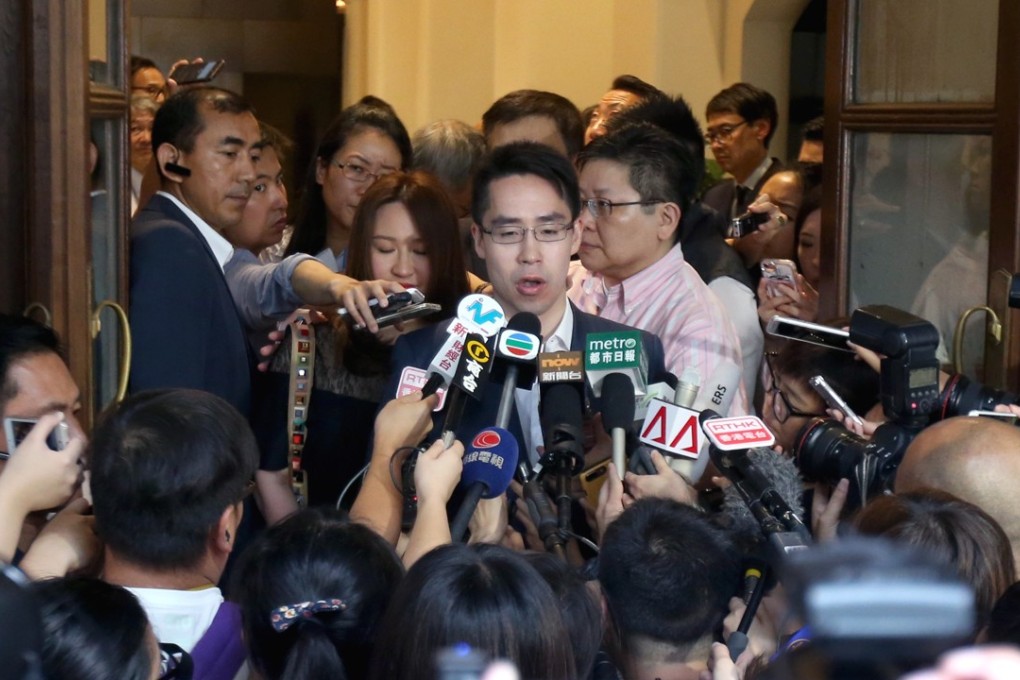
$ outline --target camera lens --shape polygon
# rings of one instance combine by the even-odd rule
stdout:
[[[960,415],[966,415],[972,410],[994,410],[995,405],[1004,404],[1018,404],[1017,395],[987,387],[976,381],[972,381],[963,375],[958,374],[951,378],[945,390],[946,396],[942,402],[942,408],[936,410],[934,417],[938,420]]]
[[[801,429],[796,439],[793,454],[801,472],[808,480],[834,484],[843,478],[853,479],[854,469],[864,455],[869,445],[868,441],[848,431],[835,420],[819,418],[814,418]]]

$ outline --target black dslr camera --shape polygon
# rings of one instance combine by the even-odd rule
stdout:
[[[866,498],[889,488],[907,445],[930,420],[939,403],[939,366],[936,355],[940,336],[934,326],[920,317],[886,305],[871,305],[854,310],[850,324],[850,341],[884,356],[881,361],[880,388],[883,411],[889,421],[878,428],[870,441],[848,431],[836,421],[816,418],[807,424],[798,435],[794,449],[799,468],[807,478],[835,484],[840,478],[848,478],[857,491],[851,498]]]

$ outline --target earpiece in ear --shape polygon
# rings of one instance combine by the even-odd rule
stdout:
[[[165,169],[175,173],[183,177],[190,177],[192,173],[190,169],[168,160],[165,164]]]

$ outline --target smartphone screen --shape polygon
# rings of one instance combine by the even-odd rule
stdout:
[[[4,423],[5,433],[9,451],[12,451],[19,446],[38,421],[37,419],[5,418]]]
[[[811,343],[831,349],[848,352],[854,352],[847,344],[850,332],[834,328],[777,315],[770,320],[766,329],[769,334],[799,341]]]

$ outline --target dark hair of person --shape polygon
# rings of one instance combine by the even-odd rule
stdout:
[[[44,677],[50,680],[148,680],[151,676],[154,661],[146,633],[150,628],[145,612],[133,594],[123,588],[94,579],[82,578],[65,578],[36,581],[31,587],[39,603],[43,629],[42,665]]]
[[[824,142],[824,116],[817,116],[804,124],[801,131],[802,141],[811,141]]]
[[[700,182],[705,170],[705,144],[702,129],[689,105],[682,96],[671,97],[661,92],[650,95],[634,105],[623,109],[606,123],[606,133],[610,134],[626,125],[641,122],[651,123],[669,133],[686,146],[695,162],[696,180]]]
[[[414,564],[396,590],[378,633],[370,678],[381,680],[431,680],[437,677],[435,666],[436,652],[463,642],[489,657],[509,660],[516,665],[522,678],[533,680],[556,680],[573,677],[575,668],[568,625],[561,614],[556,595],[531,565],[519,554],[500,546],[451,544],[433,550]]]
[[[590,677],[599,651],[603,635],[603,624],[600,604],[581,576],[561,560],[548,553],[524,553],[523,556],[551,587],[557,599],[558,605],[564,619],[568,623],[576,669],[576,678],[585,679]]]
[[[356,212],[349,246],[350,260],[347,275],[359,280],[377,279],[371,267],[371,246],[379,210],[388,204],[399,203],[407,210],[426,248],[430,270],[428,300],[442,305],[444,316],[449,316],[461,298],[469,293],[455,208],[444,188],[434,176],[424,171],[398,172],[380,178],[364,194]]]
[[[155,116],[151,136],[152,147],[154,155],[162,144],[170,144],[185,152],[192,151],[197,138],[205,128],[205,111],[210,110],[221,114],[238,115],[255,112],[252,106],[239,95],[230,91],[214,87],[203,86],[183,88],[168,98],[160,106]]]
[[[925,549],[936,559],[954,568],[962,580],[974,587],[978,628],[988,622],[991,611],[997,600],[1016,579],[1014,560],[1009,540],[997,522],[981,509],[946,492],[933,489],[923,489],[918,491],[878,497],[871,501],[855,516],[854,525],[863,534],[884,536]]]
[[[8,375],[12,365],[23,358],[34,355],[51,352],[61,356],[58,338],[52,329],[24,316],[7,314],[0,314],[0,413],[3,413],[8,401],[17,395],[17,385]]]
[[[990,613],[984,637],[984,641],[991,644],[1007,644],[1020,645],[1020,581],[1008,587],[996,601]]]
[[[706,109],[706,119],[714,114],[729,113],[735,113],[749,123],[765,119],[769,124],[769,131],[764,140],[764,145],[767,149],[771,139],[776,129],[778,117],[777,105],[774,97],[769,92],[748,83],[736,83],[716,94],[709,102]]]
[[[785,384],[792,381],[803,385],[809,393],[815,393],[807,384],[813,375],[822,375],[830,385],[856,413],[865,413],[879,401],[879,375],[852,353],[832,350],[813,344],[791,340],[784,343],[772,361],[772,368]],[[847,319],[836,319],[825,324],[837,328],[847,325]]]
[[[470,292],[464,261],[456,210],[446,191],[435,177],[428,172],[417,171],[409,173],[398,172],[379,178],[363,195],[354,217],[349,247],[348,275],[359,280],[378,279],[372,269],[371,258],[372,243],[379,210],[387,204],[399,203],[405,207],[423,242],[429,262],[428,301],[439,304],[443,309],[423,319],[433,321],[448,317],[456,310],[459,300]],[[345,367],[354,375],[374,375],[388,371],[392,348],[377,341],[374,336],[362,333],[350,333],[346,323],[339,321],[333,325],[337,330],[337,353],[342,356]]]
[[[167,389],[138,392],[102,417],[88,446],[97,532],[109,548],[128,562],[161,572],[191,568],[205,555],[208,539],[225,509],[243,499],[256,469],[258,449],[247,419],[225,400],[208,392],[188,389]]]
[[[630,638],[637,636],[689,648],[718,628],[727,612],[729,599],[738,591],[740,579],[740,558],[729,536],[694,508],[667,499],[643,499],[635,502],[607,527],[601,548],[598,573],[612,620],[626,649]]]
[[[235,573],[234,592],[241,605],[243,632],[252,666],[264,680],[334,678],[365,678],[377,626],[403,574],[403,567],[391,546],[370,528],[351,522],[331,508],[313,508],[299,512],[267,530],[244,553]],[[278,632],[272,624],[271,614],[280,607],[291,607],[300,603],[339,600],[339,609],[320,611],[297,617],[288,629]]]
[[[619,90],[628,92],[637,96],[643,99],[652,96],[663,94],[661,90],[634,75],[626,74],[615,77],[611,85],[610,90]]]
[[[529,116],[542,116],[552,119],[564,144],[569,158],[573,158],[584,144],[585,127],[579,110],[572,102],[561,95],[546,91],[524,89],[510,92],[494,102],[482,117],[483,134],[488,137],[497,125],[508,124]]]
[[[696,196],[700,176],[697,171],[698,163],[688,147],[668,132],[650,122],[639,122],[621,127],[593,141],[582,150],[577,159],[577,168],[582,169],[590,162],[596,160],[611,160],[627,167],[630,184],[644,201],[655,200],[676,203],[684,213]],[[646,211],[654,210],[654,206],[643,206]]]
[[[521,141],[498,147],[489,153],[476,175],[472,190],[472,218],[478,226],[483,226],[483,216],[490,206],[490,189],[492,182],[512,176],[533,175],[548,182],[568,205],[571,223],[578,218],[580,211],[580,196],[577,175],[572,162],[548,146],[535,142]]]
[[[799,244],[800,235],[809,216],[814,213],[822,210],[822,190],[820,186],[816,186],[809,188],[806,183],[810,178],[810,173],[806,174],[801,174],[802,183],[804,184],[805,190],[794,223],[794,235],[793,240],[794,248],[793,259],[799,271],[803,271],[801,264],[799,260],[797,245]]]
[[[292,151],[294,147],[293,141],[277,128],[265,122],[260,120],[259,123],[261,138],[254,148],[259,149],[272,148],[276,153],[282,165],[285,159]]]
[[[139,71],[145,69],[150,68],[160,70],[156,63],[152,60],[148,58],[136,55],[132,55],[130,58],[129,74],[132,76]]]
[[[400,170],[406,170],[412,160],[412,146],[408,132],[391,105],[378,97],[367,95],[354,104],[341,111],[328,127],[319,142],[314,158],[307,171],[292,235],[285,252],[286,255],[301,253],[316,255],[326,246],[327,224],[327,210],[323,197],[323,188],[316,180],[318,168],[331,162],[334,156],[344,147],[348,140],[367,129],[371,129],[381,133],[393,141],[401,156]]]

